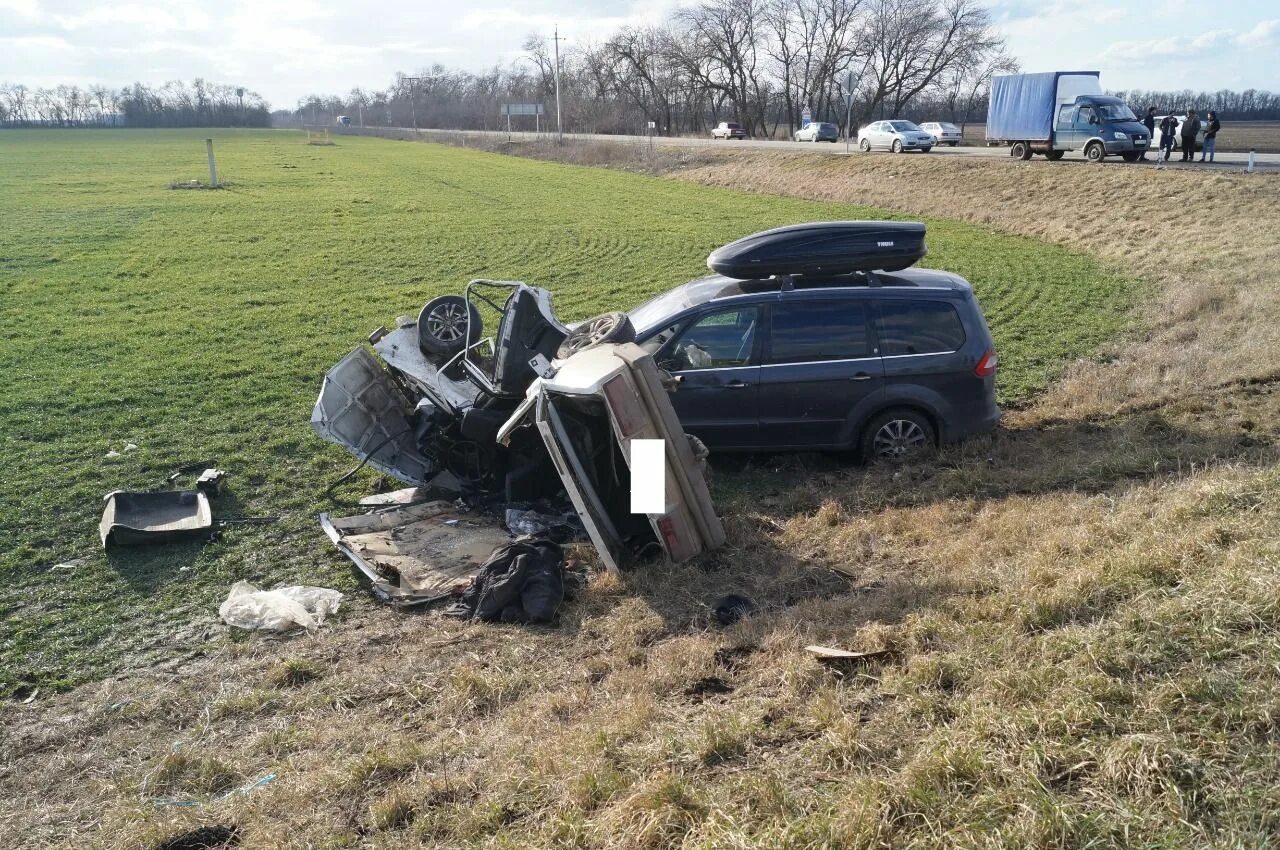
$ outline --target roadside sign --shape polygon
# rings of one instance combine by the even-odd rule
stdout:
[[[846,71],[846,75],[842,85],[842,86],[847,96],[851,94],[855,87],[855,82],[854,75],[851,69]]]
[[[543,103],[505,103],[500,105],[501,110],[500,114],[506,116],[523,116],[533,115],[540,116],[545,114]]]
[[[812,121],[812,113],[810,108],[807,104],[803,109],[801,116],[801,127],[807,127]]]
[[[656,129],[656,122],[651,120],[652,121],[648,121],[648,129],[653,130],[651,129]]]

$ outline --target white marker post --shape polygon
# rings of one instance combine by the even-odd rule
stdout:
[[[1247,173],[1253,173],[1255,169],[1255,157],[1256,149],[1250,149],[1247,167]]]
[[[210,179],[210,184],[211,188],[219,187],[213,147],[213,140],[207,137],[206,142]]]

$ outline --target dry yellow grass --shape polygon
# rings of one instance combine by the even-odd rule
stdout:
[[[1280,828],[1280,469],[1280,389],[1274,379],[1280,300],[1276,279],[1277,178],[884,158],[854,160],[774,156],[699,163],[682,177],[744,188],[836,198],[962,218],[1079,246],[1131,269],[1151,284],[1144,334],[1072,372],[999,435],[903,470],[854,468],[816,458],[756,459],[716,470],[730,545],[699,564],[599,579],[554,629],[479,627],[376,609],[310,638],[241,641],[166,674],[142,671],[27,706],[4,705],[0,832],[18,846],[145,847],[198,824],[239,824],[246,847],[1127,847],[1260,846]],[[893,654],[842,675],[808,659],[802,647],[817,642]],[[750,594],[763,610],[726,631],[708,627],[706,602],[729,590]],[[273,771],[280,778],[246,796],[216,797]],[[209,801],[202,807],[157,806],[159,797]],[[1166,212],[1164,197],[1187,198],[1188,213]]]

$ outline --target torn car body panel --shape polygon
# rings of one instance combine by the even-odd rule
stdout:
[[[494,548],[509,541],[509,536],[498,520],[458,511],[451,502],[436,501],[403,507],[397,507],[349,517],[320,516],[321,527],[341,552],[349,558],[372,583],[375,596],[384,601],[399,605],[421,604],[446,598],[476,575]]]
[[[406,412],[413,407],[390,375],[367,350],[361,347],[355,349],[335,365],[326,375],[311,417],[311,425],[320,436],[346,448],[370,466],[411,484],[426,482],[434,468],[418,449],[414,431]]]
[[[607,566],[614,570],[626,564],[650,542],[656,542],[672,561],[679,562],[723,544],[725,537],[696,457],[669,401],[653,358],[638,346],[628,343],[598,346],[568,358],[552,378],[535,380],[528,393],[538,401],[531,411],[576,509]],[[632,440],[663,440],[665,461],[664,478],[665,509],[660,513],[644,515],[649,528],[642,528],[629,509]]]

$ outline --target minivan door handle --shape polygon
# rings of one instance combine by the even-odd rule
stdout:
[[[851,380],[856,381],[866,381],[871,379],[873,377],[869,373],[863,372],[859,372],[851,377]]]
[[[735,379],[721,385],[726,388],[745,388],[748,386],[745,382]]]

